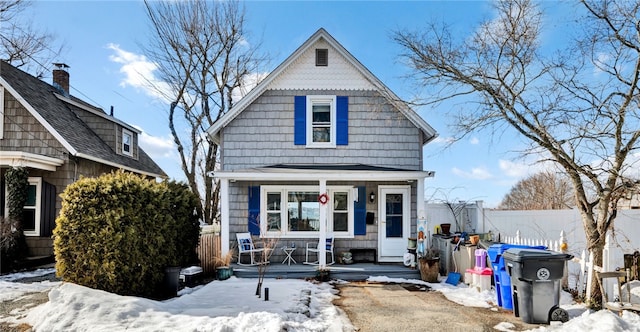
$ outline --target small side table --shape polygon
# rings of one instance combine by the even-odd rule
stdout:
[[[283,247],[282,249],[286,256],[282,263],[283,265],[286,261],[289,267],[292,261],[294,264],[298,264],[292,256],[296,249],[295,247]]]

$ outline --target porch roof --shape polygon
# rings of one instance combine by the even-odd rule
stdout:
[[[64,160],[30,153],[21,151],[1,151],[0,156],[0,166],[9,166],[13,167],[16,166],[27,167],[49,171],[55,171],[57,167],[64,165]]]
[[[210,172],[209,176],[221,179],[227,179],[232,181],[279,180],[308,181],[316,181],[323,180],[336,181],[340,180],[349,181],[402,181],[423,179],[434,176],[435,171],[419,171],[359,164],[279,164],[263,167],[229,171],[222,171]]]

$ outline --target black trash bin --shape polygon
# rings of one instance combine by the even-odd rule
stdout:
[[[564,273],[565,261],[573,257],[567,254],[538,249],[514,248],[506,251],[503,255],[506,268],[511,280],[511,287],[515,316],[520,317],[525,323],[549,324],[550,321],[568,321],[568,313],[559,307],[561,280]]]

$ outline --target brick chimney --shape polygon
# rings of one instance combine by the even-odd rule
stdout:
[[[53,83],[54,87],[60,89],[65,96],[69,96],[69,74],[67,70],[69,66],[63,63],[52,63],[56,68],[53,69]]]

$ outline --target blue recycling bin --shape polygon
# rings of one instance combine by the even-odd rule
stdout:
[[[519,245],[499,243],[491,245],[487,250],[487,253],[489,257],[491,266],[493,270],[494,283],[496,294],[497,305],[508,310],[513,310],[513,304],[511,286],[511,279],[509,274],[507,273],[503,256],[503,253],[509,249],[515,248],[528,249],[546,249],[546,246],[535,246]]]

